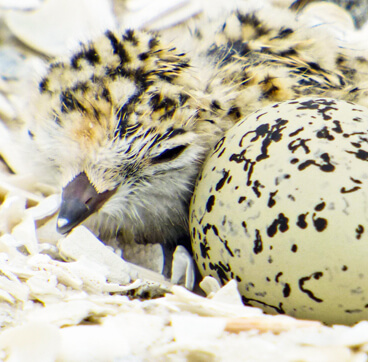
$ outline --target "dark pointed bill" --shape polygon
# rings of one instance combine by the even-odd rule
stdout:
[[[62,234],[69,232],[96,211],[101,208],[104,203],[112,196],[115,190],[106,191],[102,193],[98,193],[84,172],[78,175],[63,189],[61,206],[57,221],[57,231]]]

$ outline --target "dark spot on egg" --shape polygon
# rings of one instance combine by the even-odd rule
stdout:
[[[245,196],[241,196],[240,198],[239,196],[238,203],[240,204],[247,199],[246,198]]]
[[[304,130],[304,127],[302,127],[298,128],[298,129],[294,131],[289,134],[289,137],[293,137],[300,133],[300,132]]]
[[[280,272],[276,274],[275,278],[275,282],[278,283],[279,283],[279,279],[283,274],[284,273]]]
[[[270,209],[271,208],[276,204],[276,200],[274,198],[276,195],[278,191],[277,189],[275,192],[271,192],[269,193],[269,197],[267,205]]]
[[[327,219],[319,217],[317,218],[315,218],[316,215],[315,212],[312,216],[313,224],[315,228],[318,232],[321,232],[325,230],[328,224]]]
[[[308,276],[303,277],[299,279],[298,284],[299,284],[299,288],[303,293],[307,294],[309,298],[318,303],[322,303],[323,301],[323,299],[319,298],[316,296],[315,296],[313,292],[305,287],[305,285],[309,280],[313,278],[313,279],[318,280],[322,277],[323,277],[323,273],[321,272],[315,272]]]
[[[300,148],[302,148],[306,154],[310,153],[310,149],[307,144],[308,141],[311,141],[311,139],[303,139],[299,138],[295,140],[294,140],[288,144],[288,149],[293,153]]]
[[[206,205],[206,208],[207,212],[211,212],[213,207],[215,203],[215,197],[216,196],[212,195],[208,198]]]
[[[254,246],[253,250],[256,255],[262,252],[263,248],[262,238],[261,237],[260,232],[257,228],[255,231],[255,235]]]
[[[210,270],[212,270],[216,272],[219,279],[222,285],[227,284],[225,283],[229,281],[229,279],[227,275],[231,270],[229,264],[226,264],[226,267],[221,261],[218,263],[214,263],[210,262],[209,265]]]
[[[356,142],[350,142],[353,147],[357,148],[361,148],[361,144]]]
[[[264,186],[258,181],[260,180],[255,180],[253,183],[252,189],[253,191],[257,197],[257,198],[261,197],[261,195],[260,188],[264,188]]]
[[[351,177],[350,176],[350,180],[357,184],[362,184],[362,181],[358,180],[359,179],[355,179]]]
[[[225,169],[221,172],[223,172],[223,176],[218,182],[216,185],[216,191],[217,191],[221,190],[227,180],[227,179],[229,176],[230,171],[226,171]]]
[[[223,145],[225,141],[226,137],[224,137],[220,139],[215,146],[213,150],[213,154],[217,153],[221,148]]]
[[[283,296],[286,298],[290,296],[291,290],[290,285],[287,283],[285,283],[283,290]]]
[[[363,225],[359,224],[355,230],[356,232],[356,239],[359,240],[360,240],[363,233],[364,233],[364,229]]]
[[[219,153],[217,157],[219,158],[223,155],[226,150],[226,148],[223,148],[220,153]]]
[[[307,228],[308,225],[305,219],[308,214],[308,211],[307,213],[298,215],[298,220],[296,224],[299,228],[303,229]]]
[[[267,234],[269,237],[273,237],[277,232],[278,230],[282,232],[286,232],[289,229],[288,224],[289,219],[282,213],[281,212],[278,216],[278,218],[273,221],[271,225],[267,228]]]
[[[358,150],[356,151],[358,152],[349,151],[345,151],[350,154],[355,154],[355,157],[359,159],[364,161],[368,161],[368,152],[364,150],[360,149]]]
[[[328,139],[326,140],[333,141],[335,139],[334,136],[330,134],[328,129],[326,126],[324,127],[316,133],[317,138],[324,139]]]
[[[211,229],[211,225],[209,224],[207,224],[203,227],[202,228],[203,234],[206,235],[208,231],[209,230]]]
[[[292,158],[290,161],[291,164],[295,164],[299,162],[299,159],[297,158]]]
[[[360,309],[353,309],[349,310],[351,309],[347,309],[343,312],[350,314],[356,313],[360,313],[363,311]]]
[[[333,131],[339,134],[343,133],[343,132],[340,122],[338,120],[334,120],[333,122],[335,125],[334,129],[333,127],[332,130]]]
[[[315,211],[319,212],[320,211],[321,211],[325,208],[326,204],[327,203],[323,202],[315,206]]]
[[[210,257],[208,253],[208,252],[210,249],[210,248],[206,240],[205,241],[200,243],[199,246],[200,244],[200,249],[202,258],[206,259],[206,258],[210,259]]]
[[[308,167],[312,165],[314,165],[320,168],[321,171],[326,172],[331,172],[335,170],[335,166],[330,162],[330,157],[328,153],[324,153],[320,155],[320,158],[325,162],[320,164],[318,163],[314,160],[307,160],[300,164],[299,163],[298,170],[302,171]]]
[[[349,189],[344,188],[346,187],[342,187],[340,190],[341,193],[344,194],[351,193],[359,190],[360,189],[362,188],[358,186],[356,186]]]

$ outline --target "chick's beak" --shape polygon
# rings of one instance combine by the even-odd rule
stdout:
[[[64,234],[70,231],[76,226],[82,222],[93,213],[102,207],[103,204],[111,197],[115,190],[110,190],[100,193],[99,194],[90,182],[86,174],[83,172],[78,175],[63,189],[61,206],[57,221],[57,231],[62,234]]]

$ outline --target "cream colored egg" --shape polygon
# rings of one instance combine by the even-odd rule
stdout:
[[[325,98],[304,98],[298,100],[279,103],[263,108],[232,127],[218,143],[208,158],[198,179],[191,205],[190,218],[192,241],[196,261],[202,274],[214,276],[223,283],[236,278],[244,303],[259,307],[270,313],[283,313],[302,318],[315,319],[330,323],[352,324],[363,319],[368,319],[368,109],[348,102]]]

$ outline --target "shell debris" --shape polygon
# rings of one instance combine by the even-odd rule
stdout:
[[[12,33],[28,45],[37,50],[51,56],[59,55],[66,51],[77,44],[76,39],[80,39],[91,34],[100,32],[107,28],[112,28],[116,26],[113,15],[110,1],[99,0],[81,1],[66,0],[62,1],[56,0],[49,0],[42,3],[38,8],[31,12],[10,12],[6,14],[6,22]],[[69,26],[65,27],[66,18]]]

